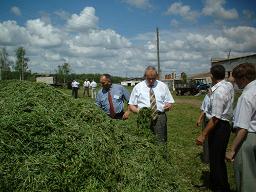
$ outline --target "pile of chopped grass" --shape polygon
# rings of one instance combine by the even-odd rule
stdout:
[[[158,145],[149,129],[140,129],[135,126],[131,126],[125,121],[112,120],[92,103],[82,99],[74,99],[47,85],[23,81],[0,81],[0,155],[0,191],[73,191],[77,192],[84,191],[178,191],[178,185],[175,181],[176,173],[171,163],[164,159],[162,146]]]

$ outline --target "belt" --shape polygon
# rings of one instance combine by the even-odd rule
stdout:
[[[158,115],[163,114],[165,114],[165,112],[157,111],[157,113]]]

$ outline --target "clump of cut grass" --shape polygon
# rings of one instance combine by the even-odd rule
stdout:
[[[77,191],[178,191],[179,187],[175,180],[176,173],[171,163],[162,158],[162,147],[157,144],[149,129],[142,129],[135,126],[129,126],[129,121],[122,121],[112,120],[106,115],[92,102],[81,99],[74,99],[47,85],[23,81],[0,81],[0,109],[1,113],[0,120],[0,187],[2,191]]]
[[[141,108],[139,111],[137,118],[137,125],[139,129],[149,129],[151,124],[152,118],[152,110],[149,108],[144,107],[145,108]]]

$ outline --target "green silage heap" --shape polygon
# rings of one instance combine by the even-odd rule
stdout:
[[[138,129],[135,122],[111,120],[89,100],[81,99],[74,99],[47,85],[22,81],[0,81],[0,191],[61,191],[66,192],[97,191],[143,191],[147,192],[152,191],[178,191],[178,186],[175,182],[175,171],[170,162],[163,159],[162,147],[157,144],[149,129]]]

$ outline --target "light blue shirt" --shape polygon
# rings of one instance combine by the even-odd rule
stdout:
[[[115,113],[119,113],[123,111],[124,107],[124,100],[129,101],[130,94],[129,93],[122,85],[114,84],[112,84],[110,88],[114,109]],[[108,98],[108,90],[101,88],[98,92],[96,98],[96,105],[97,105],[104,110],[103,111],[107,113],[108,114],[110,114],[110,108]]]
[[[133,89],[130,97],[129,104],[138,106],[139,110],[140,109],[144,107],[150,108],[150,88],[147,84],[146,80],[144,80],[136,85]],[[153,87],[152,88],[154,92],[156,100],[157,108],[158,111],[163,112],[164,110],[164,105],[167,103],[174,103],[174,100],[169,90],[168,86],[164,83],[160,81],[156,80]]]

